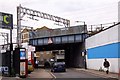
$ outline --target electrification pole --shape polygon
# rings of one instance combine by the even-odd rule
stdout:
[[[17,7],[17,39],[18,47],[21,47],[21,21],[25,14],[26,15],[31,16],[29,18],[33,20],[36,20],[39,21],[33,17],[36,17],[46,19],[57,22],[63,23],[65,26],[65,27],[69,27],[70,25],[70,20],[65,19],[57,16],[52,15],[38,11],[23,7],[20,5]]]
[[[19,48],[21,45],[21,5],[17,7],[17,42]]]

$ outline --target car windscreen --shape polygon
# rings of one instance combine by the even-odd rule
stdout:
[[[54,65],[65,65],[65,62],[55,62]]]

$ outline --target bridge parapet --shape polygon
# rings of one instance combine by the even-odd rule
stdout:
[[[80,26],[75,26],[63,28],[53,29],[39,30],[34,31],[30,31],[29,38],[31,39],[38,38],[49,37],[56,36],[67,35],[74,34],[87,33],[87,26],[85,25],[78,25]]]

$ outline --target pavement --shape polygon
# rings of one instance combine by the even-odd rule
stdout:
[[[41,78],[41,79],[45,79],[46,78],[46,80],[48,79],[49,80],[53,78],[53,76],[47,71],[45,69],[35,69],[33,72],[31,72],[31,74],[28,74],[27,78],[19,78],[19,77],[2,77],[2,76],[0,78],[2,78],[2,80],[21,80],[24,79],[24,80],[35,80],[35,79],[40,79]],[[0,79],[1,80],[1,79]]]
[[[35,69],[32,73],[28,75],[28,78],[53,78],[49,72],[44,69]]]
[[[115,73],[109,72],[107,75],[105,71],[102,71],[90,69],[85,69],[75,68],[75,70],[82,70],[86,72],[88,72],[95,75],[105,78],[115,78],[120,80],[120,75],[117,74],[119,73]]]

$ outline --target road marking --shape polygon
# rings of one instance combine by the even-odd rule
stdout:
[[[47,70],[44,71],[46,71],[54,78],[56,79],[56,77],[51,71]]]
[[[52,75],[52,77],[56,79],[56,77],[52,72],[48,72]]]

